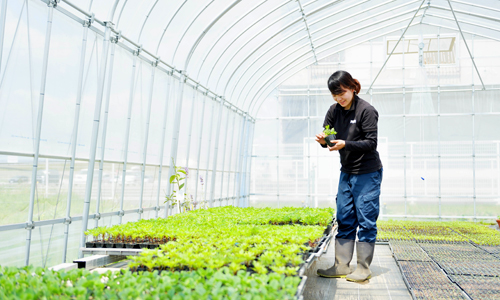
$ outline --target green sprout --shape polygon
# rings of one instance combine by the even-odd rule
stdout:
[[[326,125],[324,130],[322,131],[324,132],[326,136],[332,135],[333,133],[333,135],[337,134],[337,133],[333,127],[330,130],[330,125]]]

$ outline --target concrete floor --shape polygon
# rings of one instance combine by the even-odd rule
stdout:
[[[341,299],[345,300],[354,299],[361,299],[365,300],[372,299],[397,300],[411,300],[412,298],[403,280],[402,275],[399,269],[388,245],[376,245],[374,257],[371,268],[373,274],[371,279],[362,283],[357,283],[349,282],[344,279],[327,278],[323,278],[316,275],[316,270],[330,268],[334,262],[334,239],[332,243],[325,254],[315,263],[309,269],[305,275],[308,276],[304,292],[304,300],[320,300]],[[351,263],[351,269],[354,270],[356,265],[356,256]]]

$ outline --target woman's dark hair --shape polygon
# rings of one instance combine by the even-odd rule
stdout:
[[[328,87],[330,91],[333,95],[338,95],[343,93],[347,89],[351,89],[355,91],[358,95],[361,88],[361,86],[358,80],[353,78],[349,73],[345,71],[339,70],[332,74],[328,80]]]

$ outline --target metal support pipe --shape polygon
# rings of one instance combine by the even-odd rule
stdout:
[[[235,206],[238,198],[237,193],[239,174],[238,175],[239,159],[239,151],[237,150],[241,149],[240,145],[241,145],[243,138],[243,129],[245,117],[243,117],[243,118],[240,122],[239,126],[241,126],[241,130],[239,135],[238,136],[237,149],[235,149],[236,160],[236,164],[235,169],[233,191],[233,206]],[[233,128],[236,129],[236,127]]]
[[[94,114],[94,118],[89,156],[86,187],[83,212],[82,226],[80,238],[80,248],[84,247],[86,238],[85,233],[87,230],[92,190],[93,179],[98,137],[102,102],[104,90],[106,72],[112,23],[105,22],[106,27],[104,35],[101,62],[101,66],[98,79],[98,85],[95,108]],[[83,258],[83,253],[79,249],[79,258]]]
[[[229,157],[228,176],[228,180],[226,197],[227,201],[226,200],[226,205],[229,205],[230,191],[230,187],[231,175],[232,155],[233,154],[234,142],[232,138],[231,140],[231,145],[230,150]],[[233,122],[231,127],[232,133],[232,137],[234,137],[235,130],[236,118],[237,114],[235,112],[233,115]]]
[[[158,64],[158,60],[152,64],[151,73],[150,91],[149,96],[147,111],[144,137],[143,154],[143,159],[142,157],[143,162],[141,170],[141,186],[140,190],[139,209],[138,220],[140,220],[142,216],[143,209],[144,185],[145,174],[147,154],[148,144],[149,131],[151,115],[151,110],[153,95],[154,83],[156,68]]]
[[[210,159],[212,143],[212,134],[214,122],[215,118],[214,119],[215,109],[216,109],[215,104],[215,100],[212,105],[212,112],[210,122],[210,127],[208,135],[209,141],[208,139],[207,164],[205,175],[205,183],[204,196],[203,200],[206,204],[207,200],[208,180],[208,175],[210,163]]]
[[[88,29],[91,24],[92,19],[88,19],[90,20],[84,23],[83,35],[78,80],[76,99],[76,103],[74,117],[73,129],[71,141],[71,159],[69,176],[68,181],[68,191],[66,213],[66,219],[64,233],[63,254],[62,259],[62,263],[66,263],[67,247],[68,243],[69,231],[69,226],[71,222],[70,216],[71,212],[72,189],[73,187],[74,171],[76,151],[78,130],[82,94],[83,78],[85,67],[85,60],[87,43]]]
[[[255,129],[255,122],[254,122],[250,124],[251,132],[251,137],[249,141],[249,154],[247,157],[248,162],[247,163],[247,167],[248,171],[247,180],[247,207],[249,207],[250,201],[250,187],[251,179],[250,181],[251,175],[251,168],[252,164],[251,163],[253,152],[253,144]]]
[[[196,100],[197,92],[196,88],[193,89],[192,101],[190,119],[189,118],[188,137],[186,155],[186,161],[185,166],[189,171],[189,167],[190,151],[192,134],[193,122]],[[188,174],[186,174],[186,178],[185,183],[183,188],[184,192],[185,193],[182,193],[187,195],[188,181]]]
[[[311,162],[310,147],[310,143],[308,143],[307,150],[307,170],[306,174],[308,174],[308,190],[307,207],[311,207],[311,200],[312,188],[311,177],[310,175],[312,174],[311,169]],[[310,80],[308,80],[307,101],[307,117],[308,115],[307,123],[307,128],[308,136],[312,136],[311,134],[310,113]]]
[[[194,113],[195,102],[197,90],[195,86],[193,89],[191,111],[188,128],[188,134],[187,141],[188,139],[186,154],[186,160],[185,167],[187,170],[182,194],[186,197],[187,195],[188,182],[189,166],[190,151],[191,143],[192,132]]]
[[[111,86],[112,82],[114,61],[115,47],[119,37],[114,37],[116,38],[111,38],[111,46],[109,62],[109,72],[106,97],[105,102],[104,108],[103,125],[101,141],[101,148],[98,178],[97,196],[96,203],[96,214],[99,215],[100,211],[101,195],[102,183],[103,171],[105,155],[105,151],[107,128],[108,119],[109,113],[109,106],[111,91]],[[99,218],[95,218],[95,227],[98,227]]]
[[[223,105],[224,102],[222,98],[220,98],[220,103],[218,117],[216,132],[215,144],[214,149],[213,167],[211,183],[210,198],[210,207],[213,207],[213,203],[215,188],[215,184],[217,169],[217,164],[219,148],[219,142],[221,125],[222,121]]]
[[[43,57],[41,79],[39,103],[34,145],[34,156],[32,174],[31,183],[30,198],[28,220],[26,228],[27,230],[26,246],[25,265],[29,266],[30,251],[32,230],[34,229],[33,220],[34,201],[36,189],[36,181],[38,164],[40,143],[41,130],[46,83],[48,64],[49,51],[54,7],[57,6],[58,1],[52,0],[48,4],[48,14]]]
[[[162,131],[160,147],[159,166],[158,180],[157,195],[156,203],[155,218],[158,218],[158,214],[160,207],[159,199],[161,186],[162,173],[163,163],[164,149],[165,145],[166,133],[168,114],[169,101],[168,101],[170,93],[170,89],[171,85],[170,84],[172,79],[170,76],[167,80],[167,96],[164,102],[165,104],[164,108],[163,123],[163,127]],[[166,219],[167,204],[165,204],[164,212],[164,216]]]
[[[5,34],[6,13],[7,9],[7,1],[9,0],[2,0],[1,6],[0,23],[0,73],[1,75],[2,66],[2,62],[3,46]]]
[[[221,185],[220,194],[221,202],[218,206],[222,206],[222,199],[224,199],[223,194],[223,189],[225,165],[225,159],[227,147],[227,140],[229,129],[229,120],[231,109],[227,108],[225,132],[224,137],[224,141],[222,159],[222,168],[221,181]],[[228,205],[228,201],[226,197],[226,205]]]
[[[404,154],[403,161],[404,175],[403,173],[404,181],[404,197],[405,217],[407,214],[407,204],[408,200],[407,193],[407,157],[406,128],[406,99],[405,76],[405,52],[403,48],[402,54],[403,70],[402,69],[403,85],[403,136]],[[405,39],[404,34],[402,38],[404,44]],[[370,94],[372,94],[374,90],[370,90]]]
[[[306,14],[305,14],[301,3],[300,0],[296,0],[299,6],[300,12],[301,13],[305,28],[310,42],[311,50],[313,52],[316,63],[318,63],[318,60],[316,54],[315,49],[309,27],[307,21]]]
[[[207,96],[206,97],[206,93],[203,98],[203,102],[201,112],[202,116],[201,117],[199,133],[198,140],[199,140],[198,145],[197,161],[196,174],[196,180],[195,195],[194,200],[195,198],[195,202],[198,202],[197,198],[199,183],[200,178],[199,177],[201,154],[202,145],[202,141],[204,125],[205,108]]]
[[[174,125],[173,135],[171,147],[171,155],[173,163],[177,166],[177,157],[178,145],[180,128],[181,114],[182,112],[183,94],[186,81],[186,75],[185,71],[181,71],[181,75],[179,79],[179,89],[176,110]],[[168,178],[174,175],[175,169],[173,165],[169,169],[169,174]],[[167,194],[170,195],[172,190],[172,184],[169,184],[167,190]],[[173,211],[173,206],[172,209]]]
[[[475,91],[474,78],[473,73],[474,75],[474,70],[470,70],[472,71],[472,97],[471,101],[472,103],[472,161],[473,181],[472,179],[473,187],[473,205],[474,217],[474,221],[476,221],[477,214],[476,203],[477,205],[476,184],[476,138],[475,129],[476,125],[475,110]],[[474,52],[474,35],[472,35],[472,49],[471,56]],[[484,84],[483,89],[484,91]]]
[[[398,40],[396,44],[392,50],[390,54],[386,59],[383,65],[373,80],[367,91],[367,95],[370,90],[371,90],[374,83],[377,79],[380,74],[397,47],[399,43],[403,37],[420,10],[422,6],[426,0],[423,0],[410,21],[408,24],[408,25],[403,32],[401,36]]]
[[[250,121],[248,118],[245,129],[246,131],[245,138],[245,142],[243,156],[243,162],[241,181],[242,189],[240,193],[241,194],[243,198],[241,202],[242,202],[242,207],[247,207],[247,200],[246,196],[248,192],[247,189],[248,186],[246,185],[247,181],[248,159],[249,152],[248,150],[250,146]]]
[[[121,225],[123,215],[124,199],[126,180],[126,175],[128,155],[128,149],[130,137],[131,118],[132,114],[133,103],[135,87],[135,78],[137,59],[141,49],[139,48],[134,54],[133,61],[131,78],[130,85],[129,97],[127,117],[127,123],[125,132],[124,153],[123,163],[122,178],[121,192],[120,203],[120,207],[119,222]]]
[[[437,100],[438,114],[437,118],[438,124],[438,177],[438,188],[439,208],[439,217],[441,220],[442,214],[442,205],[441,182],[441,102],[440,93],[441,95],[440,78],[440,46],[438,47],[438,67],[437,65],[438,71],[438,79]],[[438,27],[438,32],[437,39],[438,45],[440,45],[440,32],[441,27]]]
[[[279,149],[280,141],[279,143],[280,129],[280,121],[281,120],[277,119],[277,132],[276,142],[277,150],[276,154],[277,160],[277,169],[276,167],[277,175],[277,194],[278,208],[280,208],[280,183],[279,179],[280,177],[279,168],[280,154]],[[277,96],[277,102],[279,102],[278,99],[279,99]]]
[[[248,117],[249,116],[245,116],[243,122],[241,130],[241,136],[239,149],[238,154],[239,152],[237,175],[237,189],[236,198],[238,205],[238,207],[241,207],[241,194],[240,196],[241,190],[242,177],[242,172],[244,153],[245,140],[244,136],[246,132],[246,125]]]
[[[450,7],[450,9],[452,13],[456,23],[461,35],[465,45],[473,64],[479,78],[481,82],[483,89],[484,90],[485,90],[485,86],[477,67],[473,56],[469,48],[464,35],[462,31],[459,23],[456,17],[455,13],[451,4],[450,0],[448,0],[448,3]]]

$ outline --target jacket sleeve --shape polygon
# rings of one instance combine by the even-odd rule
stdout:
[[[346,151],[371,151],[377,149],[377,143],[378,121],[378,112],[374,107],[370,107],[362,114],[361,121],[361,130],[366,134],[362,140],[354,141],[345,141],[345,147]]]
[[[325,118],[323,124],[323,128],[327,127],[325,126],[329,124],[331,129],[333,126],[333,106],[331,106],[327,112],[325,116]],[[321,147],[326,148],[327,148],[327,145],[320,144]]]
[[[360,151],[367,152],[378,149],[377,148],[377,131],[371,131],[366,133],[365,137],[363,140],[355,141],[345,141],[345,147],[346,151]]]

